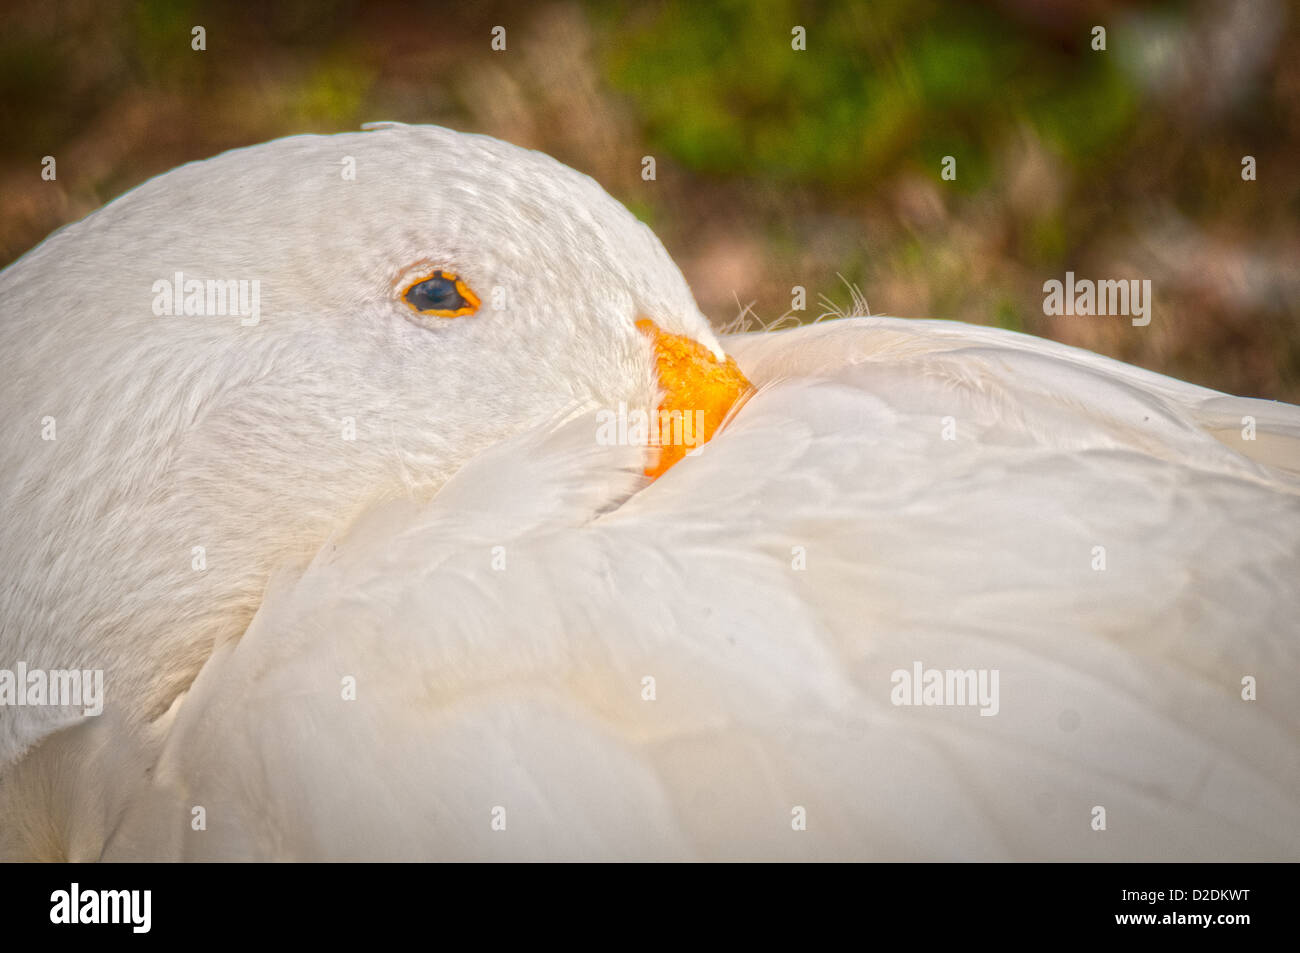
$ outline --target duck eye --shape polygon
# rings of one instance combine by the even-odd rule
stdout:
[[[479,307],[479,300],[463,281],[452,274],[439,270],[409,286],[403,294],[403,298],[410,307],[423,314],[433,314],[445,317],[456,317],[474,313]]]

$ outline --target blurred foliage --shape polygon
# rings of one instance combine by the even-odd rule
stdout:
[[[974,192],[988,183],[993,149],[1025,116],[1064,153],[1081,164],[1106,153],[1128,132],[1135,118],[1135,95],[1111,56],[1079,57],[1006,31],[1004,17],[989,8],[918,1],[801,7],[793,2],[756,4],[730,0],[706,8],[680,0],[658,7],[645,27],[611,50],[605,58],[614,87],[637,98],[651,142],[678,157],[694,170],[719,174],[754,174],[846,190],[863,188],[904,162],[938,171],[934,156],[962,156],[963,172],[955,189]],[[791,24],[801,24],[813,37],[813,63],[790,53]],[[604,8],[605,26],[625,21],[636,7]]]
[[[1228,391],[1300,401],[1300,66],[1297,17],[1285,0],[989,0],[983,3],[928,0],[598,3],[579,0],[434,4],[333,0],[248,4],[171,0],[49,0],[0,10],[0,260],[8,263],[55,228],[173,165],[284,134],[351,130],[371,119],[440,123],[542,149],[591,174],[657,230],[714,321],[724,325],[747,305],[768,324],[789,312],[794,285],[808,289],[803,321],[850,302],[848,284],[861,288],[873,312],[953,318],[1049,336]],[[1053,318],[1042,315],[1042,283],[1069,269],[1086,278],[1151,278],[1156,297],[1153,323],[1140,329],[1122,318]],[[44,155],[59,159],[58,181],[40,180]],[[189,31],[198,24],[207,31],[207,51],[192,51]],[[494,25],[508,28],[508,51],[490,50]],[[1259,181],[1242,181],[1241,159],[1257,159]],[[1096,25],[1108,31],[1105,52],[1089,45]],[[645,155],[657,157],[655,181],[640,176]],[[956,180],[939,175],[944,155],[956,159]],[[792,49],[793,27],[805,28],[807,50]]]

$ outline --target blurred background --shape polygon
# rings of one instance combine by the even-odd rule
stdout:
[[[0,33],[0,264],[8,264],[53,230],[174,165],[288,134],[354,130],[371,119],[437,123],[543,150],[594,177],[658,232],[716,325],[808,321],[827,311],[850,308],[855,287],[872,313],[949,318],[1040,334],[1229,392],[1300,402],[1300,15],[1287,0],[1136,3],[1113,0],[863,0],[859,2],[487,2],[463,5],[374,2],[203,3],[180,0],[47,0],[2,6]],[[1151,325],[1135,328],[1126,317],[1044,317],[1042,284],[1070,270],[1081,278],[1150,278],[1155,296]],[[806,310],[790,313],[795,285],[807,288]],[[57,181],[39,176],[45,155],[57,157]],[[1242,181],[1242,157],[1255,157],[1257,181]],[[195,24],[206,29],[206,52],[190,49]],[[956,157],[956,180],[941,179],[942,156]],[[491,50],[491,30],[506,27],[506,51]],[[1106,51],[1091,49],[1095,25],[1106,27]],[[791,49],[794,26],[806,29],[806,51]],[[646,155],[656,158],[655,180],[641,178]]]

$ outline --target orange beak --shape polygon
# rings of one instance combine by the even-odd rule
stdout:
[[[647,318],[636,321],[637,328],[651,338],[654,347],[660,385],[665,393],[657,413],[659,454],[656,462],[644,472],[653,479],[661,475],[689,452],[711,439],[734,406],[754,390],[731,357],[719,362],[710,350],[692,339],[663,331]]]

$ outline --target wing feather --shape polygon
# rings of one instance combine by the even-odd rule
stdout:
[[[171,719],[151,778],[123,792],[104,837],[104,857],[459,858],[1290,859],[1300,858],[1300,647],[1300,486],[1293,461],[1300,409],[1227,397],[1035,339],[935,322],[856,319],[726,342],[760,391],[710,445],[644,488],[626,448],[598,447],[584,418],[501,445],[475,459],[430,503],[399,502],[369,514],[307,566],[278,578],[244,638],[218,648]],[[893,672],[926,668],[999,672],[998,709],[895,705]],[[1276,439],[1265,454],[1221,432],[1246,410]],[[1242,700],[1245,677],[1257,679],[1259,700]],[[207,830],[192,830],[194,806],[206,807]]]

